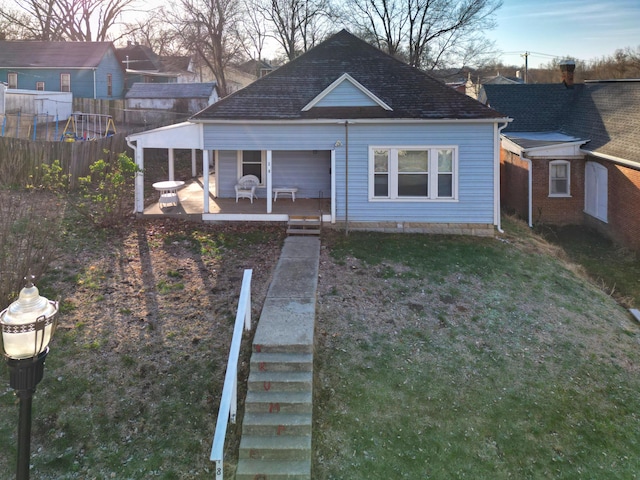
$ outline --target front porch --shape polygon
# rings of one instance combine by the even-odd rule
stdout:
[[[203,177],[190,180],[183,188],[177,190],[179,201],[175,206],[160,207],[158,202],[159,196],[155,202],[144,209],[143,216],[159,216],[182,217],[207,221],[263,221],[284,222],[288,221],[290,216],[315,216],[322,215],[323,221],[331,222],[331,203],[330,198],[296,198],[295,203],[289,198],[282,197],[272,203],[272,212],[267,214],[267,201],[264,189],[258,189],[259,198],[252,203],[247,199],[241,199],[236,203],[235,198],[215,198],[210,193],[208,213],[204,213],[204,186]],[[209,181],[210,191],[214,190],[215,178],[212,174]]]

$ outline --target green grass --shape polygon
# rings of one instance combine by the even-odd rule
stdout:
[[[640,362],[640,330],[611,299],[545,252],[515,245],[529,242],[507,236],[505,240],[406,235],[396,236],[354,232],[347,237],[328,237],[338,264],[347,264],[352,257],[361,263],[354,270],[345,269],[344,275],[353,275],[353,283],[375,288],[357,275],[359,270],[379,274],[385,288],[398,290],[392,310],[375,303],[370,316],[347,313],[342,319],[320,309],[317,323],[322,330],[341,334],[323,336],[317,350],[315,367],[321,379],[316,388],[314,479],[456,478],[491,479],[512,478],[637,478],[640,467],[640,404],[640,381],[636,367]],[[423,309],[415,308],[417,292],[422,289],[432,292]],[[337,293],[329,291],[319,304],[332,302]],[[414,279],[395,283],[394,278]]]

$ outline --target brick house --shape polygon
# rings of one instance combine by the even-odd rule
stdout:
[[[563,84],[487,85],[483,87],[489,106],[515,119],[501,132],[501,203],[503,207],[518,214],[532,226],[536,224],[569,225],[586,225],[597,229],[617,243],[635,250],[640,250],[640,80],[588,81],[583,84],[573,84],[573,63],[562,64]]]

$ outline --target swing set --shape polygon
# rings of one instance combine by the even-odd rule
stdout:
[[[69,142],[82,141],[90,141],[111,136],[116,133],[116,128],[113,119],[111,115],[83,113],[76,112],[72,114],[68,119],[61,137],[61,141]]]

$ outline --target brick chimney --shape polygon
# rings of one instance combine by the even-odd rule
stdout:
[[[559,63],[562,76],[562,82],[566,88],[573,88],[574,84],[574,73],[576,65],[573,60],[564,60]]]

